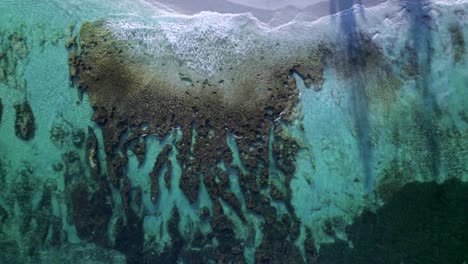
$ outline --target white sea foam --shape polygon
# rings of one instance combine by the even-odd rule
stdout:
[[[178,21],[165,19],[160,22],[162,31],[177,57],[181,60],[187,63],[188,67],[200,70],[211,75],[223,68],[233,64],[238,64],[244,57],[253,43],[247,32],[243,30],[246,24],[252,23],[251,17],[247,16],[231,15],[223,15],[216,13],[204,12],[196,16],[183,18]]]
[[[266,46],[273,41],[293,43],[308,43],[318,36],[322,38],[325,34],[332,38],[341,34],[339,27],[336,22],[340,17],[353,16],[359,30],[369,32],[378,39],[391,36],[395,29],[400,29],[408,24],[402,16],[402,2],[394,0],[385,2],[379,5],[367,8],[363,6],[357,5],[341,13],[311,21],[307,18],[307,14],[303,14],[287,24],[272,28],[261,22],[249,13],[241,14],[223,14],[212,12],[204,12],[191,16],[177,14],[164,11],[164,15],[158,14],[152,17],[119,17],[109,20],[107,24],[119,39],[136,41],[142,47],[134,49],[138,53],[152,54],[156,57],[173,56],[193,70],[207,76],[212,76],[223,69],[238,65],[248,56],[265,48],[262,44]],[[441,5],[460,4],[468,3],[466,0],[449,1],[440,0],[430,2],[431,8]],[[283,45],[283,52],[294,52],[294,48],[288,51]]]

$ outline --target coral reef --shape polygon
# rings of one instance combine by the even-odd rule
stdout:
[[[304,65],[296,71],[305,71],[309,68],[302,62],[292,62],[285,66],[278,66],[276,70],[260,70],[262,84],[258,84],[258,79],[237,81],[236,93],[232,96],[207,80],[197,85],[204,87],[198,90],[181,86],[173,87],[170,82],[165,83],[165,77],[152,76],[151,71],[145,70],[129,54],[129,47],[127,43],[117,40],[105,26],[104,21],[85,23],[80,30],[80,46],[70,53],[70,72],[81,92],[88,92],[95,112],[94,119],[102,127],[110,181],[121,190],[124,209],[129,207],[128,187],[125,170],[128,159],[125,153],[135,140],[145,135],[154,134],[161,138],[171,134],[175,128],[180,128],[181,138],[174,143],[177,150],[177,161],[183,170],[178,188],[184,192],[191,203],[198,202],[201,184],[205,186],[214,206],[210,222],[214,235],[221,245],[214,249],[213,259],[221,261],[243,261],[243,244],[234,238],[234,226],[229,217],[225,215],[223,206],[229,206],[240,219],[245,219],[240,200],[230,191],[229,174],[222,170],[215,168],[216,164],[223,163],[228,171],[237,169],[226,139],[234,135],[240,159],[247,170],[237,177],[246,201],[246,209],[265,217],[265,239],[257,253],[259,260],[276,259],[278,250],[283,248],[290,252],[298,262],[304,261],[295,243],[299,234],[299,223],[289,202],[289,183],[294,171],[294,160],[298,148],[293,139],[285,139],[275,145],[274,149],[269,150],[269,134],[277,117],[287,120],[298,100],[298,93],[294,78],[290,78],[290,73],[295,70],[294,65]],[[287,177],[281,188],[286,194],[283,202],[288,204],[288,212],[279,215],[271,204],[272,198],[259,190],[270,191],[268,165],[275,162]],[[159,179],[165,169],[164,181],[166,186],[172,186],[170,174],[173,166],[168,157],[172,147],[167,144],[159,154],[149,176],[151,180],[151,201],[156,204],[159,194]],[[142,225],[142,219],[130,211],[126,210],[127,227],[116,232],[130,240],[144,235],[135,230],[130,238],[128,228]],[[186,251],[194,237],[185,238],[170,248],[172,257],[179,250]],[[137,257],[144,249],[127,250],[129,258]],[[76,198],[88,196],[83,185],[77,190]],[[274,131],[277,138],[282,138],[282,128],[278,125]],[[74,217],[86,216],[90,218],[91,213],[78,211]],[[267,226],[278,223],[280,230],[270,230]],[[274,152],[275,160],[270,160],[269,151]],[[161,252],[152,253],[162,256],[168,253]],[[141,129],[142,124],[147,124],[146,130]],[[144,155],[145,147],[141,152],[136,155]],[[219,198],[227,205],[220,205]],[[90,201],[78,201],[78,205]]]

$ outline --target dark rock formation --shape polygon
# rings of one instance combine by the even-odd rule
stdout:
[[[166,145],[162,151],[159,154],[153,167],[153,169],[151,173],[150,172],[151,190],[151,201],[156,202],[158,196],[159,188],[159,176],[160,176],[162,172],[163,166],[168,158],[169,153],[171,150],[171,145]]]
[[[17,137],[21,139],[26,141],[30,140],[34,137],[36,128],[34,115],[30,105],[26,99],[22,104],[16,104],[15,107],[16,112],[15,127],[15,133]]]

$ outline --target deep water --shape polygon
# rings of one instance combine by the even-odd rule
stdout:
[[[192,16],[175,14],[150,1],[131,0],[22,1],[2,0],[0,10],[0,263],[468,263],[468,77],[466,37],[468,33],[468,1],[407,1],[391,0],[368,9],[358,1],[330,1],[329,8],[336,15],[315,19],[314,14],[304,14],[279,27],[270,27],[249,14],[222,14],[206,12]]]
[[[434,182],[420,183],[409,183],[400,190],[384,205],[374,212],[366,211],[356,218],[353,224],[347,227],[347,234],[354,247],[350,248],[348,242],[339,240],[334,243],[322,245],[319,263],[420,263],[461,263],[466,262],[468,246],[466,242],[466,236],[468,235],[467,214],[468,185],[457,180],[450,180],[442,184],[438,184]]]

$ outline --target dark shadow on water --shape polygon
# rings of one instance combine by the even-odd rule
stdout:
[[[429,162],[430,169],[433,179],[437,178],[440,170],[439,166],[440,154],[439,142],[435,120],[440,111],[439,107],[437,104],[436,97],[430,90],[429,84],[431,76],[432,56],[432,38],[430,28],[431,19],[429,13],[428,4],[428,0],[413,0],[411,1],[401,1],[401,6],[408,11],[410,27],[408,39],[410,42],[410,49],[417,53],[416,66],[419,74],[416,78],[416,86],[422,97],[418,116],[420,120],[417,120],[421,129],[420,133],[426,140],[426,147],[429,152]]]
[[[361,15],[361,17],[365,19],[364,14],[364,6],[362,2],[362,0],[330,0],[329,13],[331,14],[335,14],[346,10],[350,10],[354,5],[358,5],[357,10],[353,10],[354,12],[358,11],[356,12]]]
[[[371,126],[370,122],[368,104],[369,99],[366,94],[367,76],[366,77],[367,67],[366,55],[368,47],[364,35],[360,33],[357,23],[358,14],[365,22],[365,13],[355,4],[361,4],[361,0],[330,0],[330,12],[344,12],[332,19],[340,29],[341,34],[338,38],[338,44],[345,49],[345,74],[349,81],[349,88],[352,92],[350,105],[355,129],[364,176],[364,187],[369,192],[373,192],[374,182],[374,177],[372,169],[373,159],[373,152],[370,135]],[[414,0],[410,1],[401,1],[400,5],[408,12],[407,22],[410,28],[407,36],[400,36],[408,40],[409,49],[416,55],[410,63],[416,70],[416,86],[422,98],[414,116],[419,135],[413,136],[423,138],[426,150],[428,154],[420,153],[425,156],[426,163],[420,166],[429,168],[431,179],[437,179],[440,170],[439,166],[440,156],[439,136],[436,125],[436,120],[440,112],[435,96],[430,89],[432,57],[432,39],[430,26],[431,20],[427,0]]]
[[[354,118],[354,126],[358,143],[359,151],[360,156],[364,173],[364,187],[367,192],[372,192],[374,183],[372,169],[373,150],[371,146],[369,114],[368,109],[368,99],[365,92],[366,82],[365,70],[366,71],[365,49],[362,45],[362,37],[358,31],[356,13],[364,14],[352,6],[356,4],[361,4],[361,0],[332,0],[330,3],[330,12],[337,12],[344,11],[335,22],[337,22],[341,33],[345,39],[339,39],[338,42],[345,47],[346,59],[345,57],[346,76],[349,77],[349,82],[352,93],[351,98],[351,111]]]
[[[330,14],[334,14],[342,11],[350,9],[354,4],[361,4],[361,0],[355,0],[357,1],[351,0],[331,0],[330,3]]]

